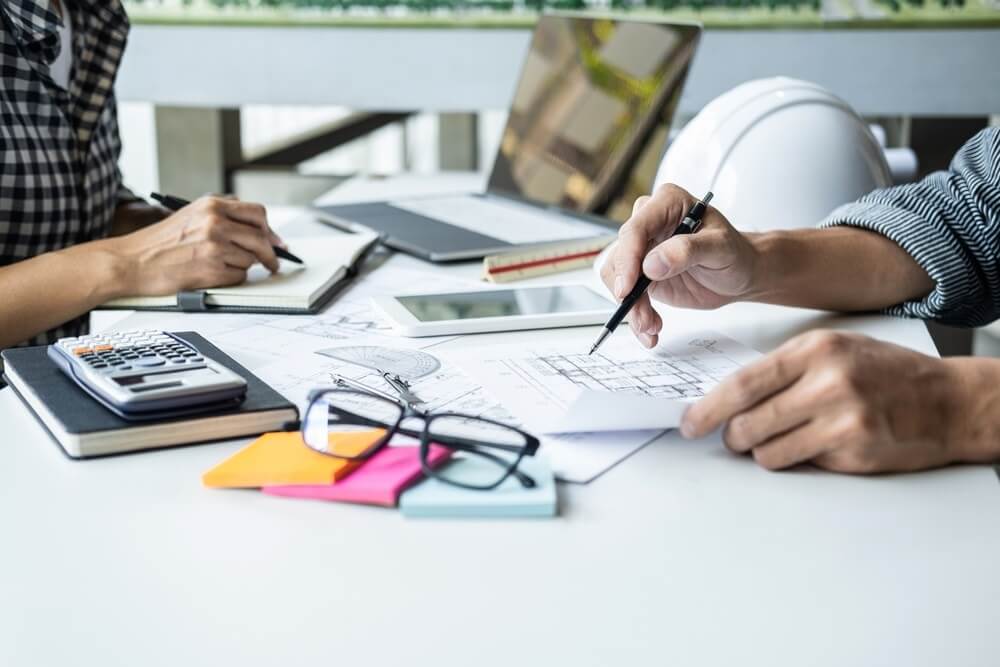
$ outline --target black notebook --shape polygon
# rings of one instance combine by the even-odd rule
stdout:
[[[111,412],[82,390],[48,358],[45,346],[3,350],[4,376],[10,386],[71,458],[85,458],[243,437],[287,428],[298,421],[298,408],[197,333],[181,332],[175,335],[189,342],[209,357],[244,377],[248,384],[245,400],[241,405],[214,413],[139,423],[127,421]]]

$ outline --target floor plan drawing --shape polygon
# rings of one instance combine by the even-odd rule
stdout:
[[[700,339],[689,342],[690,352],[628,360],[620,360],[601,354],[546,355],[537,357],[530,362],[535,371],[542,377],[560,376],[580,388],[602,391],[630,391],[658,397],[683,398],[699,398],[724,377],[738,369],[740,364],[718,349],[716,340]]]

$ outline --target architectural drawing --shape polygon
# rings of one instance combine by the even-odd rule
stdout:
[[[590,356],[583,354],[561,354],[540,356],[530,361],[532,368],[542,377],[559,376],[580,388],[604,391],[629,391],[658,397],[681,398],[698,398],[723,378],[738,369],[740,364],[718,349],[718,341],[710,338],[689,341],[687,350],[667,356],[650,356],[646,358],[623,360],[602,354]]]

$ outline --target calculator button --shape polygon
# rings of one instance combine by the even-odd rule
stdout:
[[[114,349],[113,345],[107,344],[101,344],[99,345],[95,345],[93,349],[99,352],[104,351],[108,351]]]
[[[90,347],[77,347],[72,350],[72,353],[77,356],[81,356],[81,355],[89,353],[93,351]]]
[[[199,356],[196,356],[190,359],[194,362],[199,362],[203,361],[203,358]]]
[[[90,365],[94,368],[99,369],[107,368],[107,364],[103,363],[94,363]]]
[[[149,367],[160,366],[165,364],[164,360],[156,358],[147,358],[136,361],[134,365],[144,367]]]

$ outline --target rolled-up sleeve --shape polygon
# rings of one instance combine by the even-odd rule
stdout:
[[[935,289],[923,299],[898,304],[886,309],[889,314],[935,320],[961,326],[979,326],[1000,318],[1000,164],[1000,129],[992,128],[978,133],[957,153],[948,170],[934,173],[917,183],[877,190],[854,203],[841,206],[823,221],[822,226],[852,226],[876,232],[895,242],[921,266],[935,282]]]

